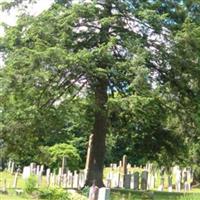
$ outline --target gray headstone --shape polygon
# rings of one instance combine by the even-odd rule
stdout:
[[[124,188],[129,189],[130,189],[131,180],[131,176],[133,175],[129,174],[126,174],[128,175],[124,175]]]
[[[67,157],[65,155],[62,160],[62,175],[66,173],[67,167]]]
[[[135,190],[139,190],[139,172],[135,172],[133,175],[133,189]]]
[[[15,163],[13,162],[12,161],[11,168],[10,172],[13,174],[15,169]]]
[[[123,175],[126,175],[127,173],[127,156],[125,154],[123,157]]]
[[[148,171],[142,171],[141,178],[141,189],[143,190],[147,190],[147,186],[148,176]]]

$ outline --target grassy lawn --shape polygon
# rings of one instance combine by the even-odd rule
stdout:
[[[125,200],[123,199],[130,200],[142,200],[144,199],[149,200],[153,199],[154,200],[200,200],[200,188],[198,189],[192,189],[192,191],[191,192],[186,194],[182,193],[178,193],[172,192],[173,193],[163,192],[151,191],[147,192],[135,191],[131,190],[117,189],[112,189],[111,196],[111,200]],[[31,196],[26,194],[18,196],[17,197],[16,193],[14,189],[8,189],[8,195],[6,195],[0,194],[0,200],[39,200],[35,194],[35,196]],[[4,185],[4,181],[6,178],[6,184],[7,188],[12,188],[13,186],[14,176],[9,173],[5,172],[0,172],[0,187],[1,189]],[[80,195],[77,197],[78,194],[71,194],[71,199],[74,200],[86,200],[88,199]],[[18,182],[17,187],[20,188],[24,188],[25,184],[25,182],[20,175],[18,179]],[[41,188],[45,188],[46,184],[45,177],[43,177],[42,185]],[[104,174],[107,174],[109,170],[107,167]]]
[[[112,189],[111,196],[111,200],[125,200],[123,199],[130,200],[168,200],[200,200],[200,193],[186,193],[188,194],[180,193],[173,192],[171,193],[165,192],[161,192],[149,191],[147,192],[137,191],[117,189]]]
[[[36,196],[32,195],[33,196],[25,194],[18,196],[20,195],[16,195],[14,190],[9,190],[7,195],[1,194],[0,195],[0,200],[42,200],[40,199],[35,195]],[[87,198],[77,193],[73,193],[69,192],[70,198],[70,200],[88,200]],[[56,200],[55,198],[54,200]]]
[[[24,195],[16,195],[15,191],[13,190],[8,190],[8,194],[7,195],[5,194],[0,194],[0,200],[29,200],[33,199],[37,200],[39,198],[35,198],[31,196],[23,194]]]

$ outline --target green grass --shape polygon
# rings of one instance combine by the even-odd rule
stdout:
[[[38,200],[38,198],[35,198],[31,196],[26,194],[16,195],[16,192],[13,190],[8,190],[8,194],[0,194],[0,200],[30,200],[35,199],[33,200]]]
[[[183,193],[179,193],[171,192],[173,193],[163,192],[148,191],[146,192],[138,191],[119,189],[112,189],[111,196],[111,200],[149,200],[200,200],[200,193],[189,193],[185,194]]]
[[[113,189],[111,195],[111,200],[144,200],[142,199],[148,200],[152,200],[150,199],[157,200],[200,200],[200,188],[196,189],[192,189],[191,193],[187,193],[185,196],[183,193],[179,193],[157,192],[156,191],[146,192],[137,191],[120,189]],[[0,200],[39,200],[37,199],[39,198],[28,195],[24,195],[16,196],[15,191],[14,189],[10,189],[8,190],[9,194],[7,195],[0,194]],[[0,172],[0,187],[1,189],[4,185],[4,179],[6,179],[6,184],[7,188],[12,188],[13,186],[14,176],[7,172]],[[18,180],[17,188],[21,188],[23,189],[25,185],[25,181],[22,178],[20,174]],[[41,188],[45,188],[46,186],[46,181],[44,176],[43,179]],[[78,200],[83,198],[84,200],[84,197],[77,197],[75,193],[75,198],[73,195],[72,200]],[[108,173],[110,169],[106,168],[104,172],[104,176]],[[133,171],[137,170],[139,169],[133,169],[135,170]]]

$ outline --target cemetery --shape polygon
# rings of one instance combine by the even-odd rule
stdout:
[[[86,174],[86,170],[70,171],[67,166],[65,161],[65,157],[63,157],[63,161],[57,173],[49,168],[44,169],[44,165],[39,165],[31,162],[29,166],[24,166],[22,170],[16,167],[14,162],[10,160],[7,164],[7,167],[4,171],[0,173],[0,197],[4,199],[9,194],[14,195],[13,198],[20,199],[28,198],[33,199],[37,197],[37,199],[48,199],[48,195],[44,193],[51,190],[55,194],[57,189],[69,195],[63,198],[69,199],[68,198],[96,200],[116,200],[129,199],[127,200],[136,199],[136,200],[143,199],[174,199],[181,200],[185,199],[198,200],[200,197],[200,189],[196,188],[192,188],[193,174],[191,167],[182,168],[175,166],[169,169],[155,167],[152,163],[148,163],[144,166],[132,166],[127,161],[127,156],[123,156],[123,157],[119,164],[113,163],[108,167],[104,167],[104,179],[105,187],[99,188],[94,184],[89,188],[84,188]],[[49,197],[49,199],[53,199],[57,197]],[[57,196],[58,200],[62,198]]]
[[[200,200],[200,11],[200,0],[47,0],[0,0],[0,200],[163,200]]]

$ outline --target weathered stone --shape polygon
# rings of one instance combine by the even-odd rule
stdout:
[[[139,172],[135,172],[133,175],[133,189],[135,190],[139,190]]]
[[[93,185],[90,187],[89,194],[89,200],[98,200],[99,188],[97,186]]]
[[[178,169],[177,168],[176,175],[176,191],[179,192],[181,191],[181,171]]]
[[[30,166],[26,166],[23,168],[23,172],[22,177],[24,179],[28,179],[30,177],[31,173]]]
[[[49,168],[46,170],[46,180],[48,188],[50,185],[50,179],[51,175],[50,177],[51,173],[51,172]]]
[[[143,190],[147,190],[147,186],[148,176],[148,171],[142,171],[141,178],[141,189]]]
[[[127,156],[125,154],[123,157],[123,167],[122,165],[123,169],[123,175],[126,175],[127,173]]]
[[[19,172],[17,171],[15,174],[14,180],[13,183],[13,188],[17,188],[17,184]]]
[[[108,188],[103,188],[105,187],[99,189],[99,191],[98,200],[109,200],[110,198],[110,189]]]
[[[130,189],[131,180],[131,176],[133,175],[129,174],[126,174],[128,175],[124,175],[124,188],[129,189]]]

